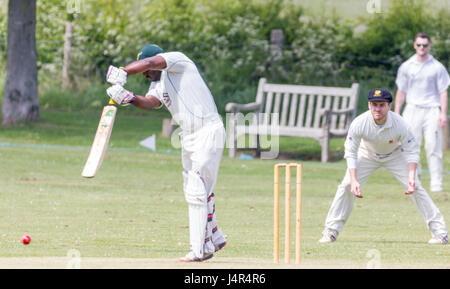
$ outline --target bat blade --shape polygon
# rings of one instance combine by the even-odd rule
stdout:
[[[104,107],[92,146],[87,160],[82,173],[82,177],[91,178],[95,176],[98,170],[102,163],[109,141],[117,111],[117,107],[111,103]]]

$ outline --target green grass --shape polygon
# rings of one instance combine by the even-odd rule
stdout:
[[[156,153],[139,149],[137,142],[154,133],[159,134],[164,111],[136,116],[119,113],[111,140],[112,147],[124,147],[130,150],[109,150],[97,177],[85,180],[80,176],[98,121],[99,114],[89,114],[42,111],[42,122],[0,129],[0,142],[18,143],[26,146],[0,146],[0,257],[31,257],[56,256],[65,257],[69,249],[77,249],[85,257],[178,258],[188,251],[188,221],[187,207],[182,190],[180,154]],[[343,176],[346,166],[343,160],[326,164],[298,160],[304,164],[303,185],[302,253],[304,262],[344,264],[349,262],[364,264],[370,261],[366,254],[374,248],[380,253],[381,264],[411,265],[449,267],[450,246],[431,246],[426,244],[430,235],[413,202],[403,194],[401,186],[385,171],[377,171],[363,189],[364,199],[356,200],[354,210],[337,243],[329,245],[318,244],[325,218],[337,187]],[[270,262],[272,256],[273,166],[277,161],[232,159],[223,157],[216,189],[216,209],[219,225],[228,237],[229,244],[219,255],[225,258],[254,258]],[[431,194],[434,201],[447,218],[450,207],[448,175],[444,175],[445,192]],[[20,238],[24,233],[33,237],[30,246],[21,245]],[[160,148],[171,148],[168,140],[160,138],[157,143]],[[445,171],[450,169],[449,154],[445,152]],[[49,144],[62,147],[31,147],[32,144]],[[429,182],[429,174],[424,174],[422,181],[427,188]]]
[[[84,112],[86,113],[41,110],[41,117],[40,121],[32,123],[33,122],[22,123],[16,126],[1,127],[0,142],[5,142],[27,144],[58,145],[73,146],[91,146],[97,128],[101,113],[101,108],[96,112]],[[120,108],[116,117],[110,143],[110,147],[131,148],[139,148],[139,142],[145,138],[153,134],[161,134],[162,119],[170,116],[168,112],[164,110],[157,110],[150,113],[130,107],[125,108]],[[170,147],[170,139],[159,138],[158,143],[160,147],[165,149]]]

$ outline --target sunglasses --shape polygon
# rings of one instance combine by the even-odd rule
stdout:
[[[429,44],[416,44],[417,47],[422,47],[427,48]]]

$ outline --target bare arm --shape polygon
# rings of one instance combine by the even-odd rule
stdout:
[[[161,101],[160,103],[159,99],[154,96],[147,96],[147,97],[136,95],[136,99],[132,104],[137,107],[142,109],[151,110],[155,108],[157,108],[161,106]]]
[[[440,116],[439,120],[441,128],[443,128],[446,126],[447,122],[447,115],[448,97],[448,93],[446,89],[445,91],[440,94],[441,110]]]
[[[167,64],[165,60],[162,56],[158,55],[155,56],[136,61],[133,62],[125,66],[124,69],[127,73],[129,75],[131,75],[141,73],[150,70],[161,70],[167,67]]]
[[[405,101],[406,95],[406,93],[400,90],[397,90],[395,98],[395,105],[394,112],[400,115],[401,109]]]

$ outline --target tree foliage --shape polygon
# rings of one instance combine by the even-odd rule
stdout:
[[[363,63],[363,65],[376,66],[381,66],[387,69],[396,68],[406,59],[414,54],[413,45],[414,36],[419,32],[424,32],[428,34],[432,37],[432,41],[438,49],[432,51],[436,57],[445,63],[449,61],[448,55],[443,50],[445,43],[449,41],[450,22],[449,21],[450,11],[443,9],[438,13],[430,9],[429,2],[422,0],[393,0],[389,12],[377,14],[366,20],[360,20],[368,29],[354,38],[356,45],[349,46],[349,50],[352,55],[367,58],[375,59],[380,61],[371,64]],[[448,44],[445,50],[449,51]]]

